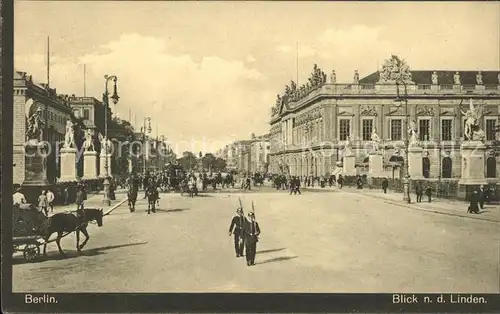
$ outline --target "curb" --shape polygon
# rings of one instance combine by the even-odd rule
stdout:
[[[438,214],[451,216],[460,217],[476,220],[487,221],[487,222],[500,223],[500,221],[498,220],[482,217],[472,216],[459,213],[455,213],[449,212],[443,210],[431,209],[425,209],[417,206],[404,204],[388,200],[384,198],[366,194],[362,194],[368,197],[379,199],[384,201],[384,203],[395,205],[397,206],[425,212],[435,213]],[[354,194],[356,193],[350,192],[346,192],[349,193]]]

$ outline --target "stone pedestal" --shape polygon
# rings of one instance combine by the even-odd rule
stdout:
[[[77,148],[63,148],[60,152],[61,156],[60,161],[60,169],[61,174],[60,181],[65,182],[71,181],[75,181],[77,174],[76,166],[76,162]]]
[[[423,177],[423,169],[422,154],[423,150],[422,148],[417,146],[412,146],[414,147],[409,147],[408,152],[408,168],[409,176],[413,179],[422,179]]]
[[[485,89],[485,86],[483,85],[477,85],[476,83],[475,88],[475,90],[482,91],[486,90]]]
[[[485,153],[486,147],[483,142],[479,141],[464,141],[461,146],[461,178],[459,181],[459,185],[480,185],[488,183],[485,178]]]
[[[97,152],[93,151],[85,151],[83,155],[84,155],[84,176],[83,174],[84,179],[96,179],[98,178],[97,169]]]
[[[103,178],[106,177],[106,168],[105,170],[106,164],[106,160],[107,158],[108,174],[110,176],[112,176],[111,169],[111,154],[101,154],[100,157],[100,170],[99,177]]]
[[[343,157],[343,168],[342,175],[345,176],[354,176],[357,174],[355,164],[355,156],[353,155],[348,155]]]
[[[25,152],[25,179],[22,185],[25,186],[45,186],[49,185],[47,177],[47,158],[48,148],[45,144],[37,142],[29,142],[24,146]]]
[[[383,163],[383,156],[381,152],[373,152],[369,154],[369,176],[372,177],[385,177]]]

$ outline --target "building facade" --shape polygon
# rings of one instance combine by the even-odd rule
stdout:
[[[13,184],[22,184],[25,179],[25,156],[24,145],[26,141],[27,116],[26,105],[29,99],[33,100],[33,106],[42,110],[42,114],[45,124],[42,133],[42,140],[51,144],[51,151],[54,152],[58,142],[64,141],[65,127],[68,119],[75,120],[70,106],[64,97],[58,96],[55,89],[49,88],[45,85],[35,83],[30,75],[25,72],[15,71],[14,75],[13,118],[13,162],[15,165],[13,171]],[[47,156],[47,178],[50,183],[54,183],[58,175],[58,162],[55,152]]]
[[[465,113],[472,104],[481,108],[480,127],[484,130],[487,149],[485,172],[488,182],[498,182],[500,166],[495,132],[500,112],[500,71],[410,71],[404,60],[399,67],[394,55],[381,70],[360,79],[356,70],[350,83],[338,84],[333,70],[328,83],[325,73],[315,65],[308,84],[299,88],[292,81],[283,95],[278,95],[270,121],[270,166],[273,173],[286,172],[292,175],[307,176],[318,176],[331,174],[337,164],[341,164],[345,145],[349,142],[356,157],[356,164],[361,167],[367,162],[368,153],[372,148],[372,132],[376,132],[381,140],[380,147],[383,153],[385,165],[404,156],[405,142],[408,138],[408,125],[415,125],[423,152],[422,156],[423,170],[422,176],[427,179],[458,179],[461,175],[460,145],[464,140]],[[395,72],[402,80],[392,80]]]

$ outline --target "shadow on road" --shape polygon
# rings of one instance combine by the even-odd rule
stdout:
[[[190,210],[190,208],[178,208],[174,209],[156,209],[157,212],[169,213],[170,212],[180,212]]]
[[[67,249],[63,248],[65,256],[61,256],[58,251],[47,252],[47,256],[39,256],[33,263],[39,263],[47,261],[58,260],[66,260],[80,257],[85,256],[95,256],[105,254],[105,251],[119,248],[146,244],[149,242],[138,242],[136,243],[132,243],[117,245],[88,249],[90,250],[85,250],[85,248],[80,252],[75,250]],[[26,264],[27,263],[22,256],[13,257],[13,265]],[[43,249],[43,246],[40,247]]]
[[[298,258],[298,256],[292,256],[290,257],[280,257],[274,258],[260,262],[256,263],[257,264],[264,264],[268,263],[277,262],[285,261],[293,259]]]
[[[277,249],[271,249],[258,251],[255,253],[260,254],[265,253],[276,252],[281,251],[287,249],[285,248],[281,248]]]

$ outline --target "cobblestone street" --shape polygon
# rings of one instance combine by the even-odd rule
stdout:
[[[89,226],[91,238],[81,254],[75,253],[75,235],[65,237],[61,243],[69,258],[59,259],[55,243],[49,245],[47,259],[32,263],[24,263],[21,258],[15,257],[13,276],[13,288],[15,292],[43,291],[48,292],[329,292],[456,292],[499,293],[499,222],[446,215],[404,207],[379,197],[349,190],[321,192],[304,190],[302,195],[291,196],[286,192],[263,187],[251,192],[221,191],[192,198],[178,194],[162,194],[158,213],[148,215],[145,211],[147,205],[140,192],[136,213],[130,213],[125,203],[105,217],[103,227]],[[255,266],[247,267],[244,259],[235,257],[232,237],[227,236],[228,227],[238,202],[240,196],[246,211],[255,203],[257,220],[262,230]],[[499,207],[487,206],[490,216],[498,218]],[[118,192],[116,203],[124,196]]]

